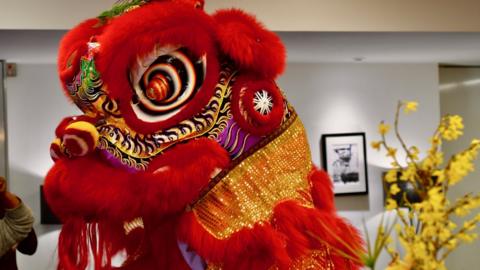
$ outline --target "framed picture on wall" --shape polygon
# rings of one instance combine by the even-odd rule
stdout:
[[[321,146],[322,166],[330,176],[333,182],[334,191],[335,195],[368,194],[368,184],[365,133],[346,133],[342,134],[323,134],[321,140]]]

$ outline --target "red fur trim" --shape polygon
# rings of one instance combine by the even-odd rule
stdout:
[[[220,10],[213,15],[218,24],[218,29],[217,33],[221,49],[228,55],[238,64],[240,68],[254,73],[258,73],[263,77],[267,79],[273,79],[283,72],[285,65],[285,56],[286,54],[284,46],[278,36],[272,32],[268,30],[252,16],[238,9],[230,9],[228,10]]]
[[[129,12],[115,19],[109,24],[107,31],[98,38],[101,45],[97,58],[97,67],[109,91],[110,98],[119,100],[119,107],[128,125],[141,133],[149,133],[170,127],[200,111],[208,102],[212,96],[218,79],[219,69],[214,39],[214,24],[211,18],[202,11],[192,8],[188,5],[168,2],[155,3],[148,4],[148,8],[139,8]],[[207,54],[207,69],[205,81],[193,100],[188,103],[179,113],[167,120],[155,123],[144,122],[137,118],[130,104],[134,93],[129,80],[129,68],[136,61],[137,57],[151,52],[157,44],[161,46],[170,45],[179,45],[185,47],[197,57]]]
[[[274,82],[269,80],[259,80],[252,76],[244,75],[237,79],[233,88],[232,105],[231,109],[235,120],[241,128],[252,134],[262,136],[270,133],[280,126],[284,115],[284,100],[280,91]],[[273,100],[273,107],[271,112],[266,115],[262,115],[254,109],[253,99],[256,92],[262,90],[268,91]]]
[[[332,182],[329,176],[325,171],[317,169],[318,168],[313,168],[309,176],[309,180],[311,184],[311,194],[316,208],[329,212],[335,212],[334,196]]]
[[[159,222],[149,222],[146,219],[146,226],[148,238],[147,240],[150,251],[155,262],[155,267],[149,268],[140,268],[143,269],[160,269],[191,270],[187,264],[178,247],[178,241],[175,233],[179,216],[174,215]]]
[[[193,212],[188,212],[183,216],[178,229],[178,239],[189,244],[197,253],[208,261],[214,263],[222,263],[224,270],[261,270],[268,269],[275,264],[279,265],[279,269],[287,269],[291,262],[289,257],[284,248],[285,244],[285,240],[284,236],[276,231],[269,224],[258,224],[250,229],[244,229],[234,234],[229,238],[224,240],[218,239],[213,236],[202,227],[198,222]]]
[[[86,223],[81,219],[70,219],[62,225],[62,230],[59,237],[58,253],[59,261],[58,270],[67,270],[86,269],[89,259],[89,250],[87,240]]]
[[[352,269],[359,269],[361,262],[360,255],[363,251],[363,242],[359,234],[354,227],[350,225],[345,221],[332,213],[304,207],[293,201],[285,201],[275,207],[272,220],[273,226],[287,236],[287,249],[290,255],[295,258],[306,253],[307,250],[313,250],[321,248],[325,244],[329,246],[333,255],[341,258],[333,260],[336,262],[335,269],[346,269],[347,262],[340,254],[339,250],[355,259],[357,263]]]
[[[109,223],[104,221],[92,223],[87,223],[82,218],[69,219],[63,227],[60,235],[58,248],[59,256],[59,265],[58,269],[65,270],[72,270],[85,269],[88,262],[97,270],[108,270],[113,269],[108,264],[117,252],[126,249],[128,256],[139,257],[120,269],[124,270],[155,269],[163,269],[190,270],[178,248],[175,230],[176,224],[178,220],[176,216],[169,216],[169,218],[160,222],[156,221],[152,222],[148,219],[143,219],[145,228],[136,230],[125,236],[122,224]],[[94,256],[88,257],[89,252]]]
[[[58,65],[58,69],[63,88],[68,97],[69,95],[65,85],[71,82],[73,78],[79,71],[80,57],[86,54],[87,50],[87,42],[94,36],[100,33],[103,29],[99,24],[99,20],[95,18],[94,19],[90,19],[83,22],[68,32],[63,38],[59,46]],[[71,66],[67,67],[67,62],[71,62]]]
[[[93,265],[95,270],[108,270],[112,269],[109,265],[113,256],[119,251],[124,248],[128,248],[132,241],[126,236],[121,223],[110,223],[105,221],[90,223],[86,222],[83,218],[70,218],[64,223],[60,234],[58,246],[59,261],[58,270],[72,270],[85,269],[87,264]],[[94,255],[89,258],[89,254]]]
[[[134,174],[107,165],[99,155],[91,155],[71,160],[58,160],[47,175],[44,189],[47,200],[52,209],[60,218],[65,219],[72,216],[82,216],[94,220],[99,218],[125,221],[140,216],[154,216],[160,218],[163,214],[181,211],[196,198],[203,187],[209,182],[212,172],[217,168],[223,168],[227,166],[229,161],[228,155],[225,150],[214,141],[207,139],[199,139],[174,147],[159,158],[152,166],[162,165],[172,168],[154,173],[150,172],[141,172]]]

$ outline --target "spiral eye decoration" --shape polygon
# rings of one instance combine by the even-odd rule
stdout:
[[[203,83],[206,71],[206,56],[196,59],[185,49],[174,49],[156,48],[152,54],[146,56],[144,59],[138,60],[138,67],[132,75],[135,93],[132,103],[133,110],[139,119],[146,122],[156,122],[166,120],[182,110],[182,109],[195,95]]]

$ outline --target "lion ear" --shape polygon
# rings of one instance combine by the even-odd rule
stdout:
[[[274,79],[283,72],[285,65],[285,59],[286,53],[285,48],[280,39],[276,34],[266,29],[255,17],[237,9],[230,9],[226,10],[221,10],[216,12],[213,17],[217,24],[217,35],[221,50],[231,58],[241,68],[257,74],[264,78]]]
[[[80,57],[86,53],[88,48],[87,44],[93,36],[100,34],[103,30],[103,26],[98,18],[92,18],[81,23],[65,34],[60,43],[57,64],[60,77],[63,86],[66,92],[66,84],[69,83],[78,72],[80,63]]]

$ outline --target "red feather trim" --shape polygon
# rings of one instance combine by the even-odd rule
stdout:
[[[89,249],[87,241],[86,223],[81,219],[71,219],[63,224],[59,239],[58,251],[59,263],[58,270],[67,270],[86,269],[89,259]]]
[[[178,241],[175,233],[178,220],[178,215],[170,216],[160,222],[150,222],[146,219],[146,229],[148,245],[151,253],[151,257],[156,267],[146,268],[135,268],[135,270],[140,269],[164,269],[187,270],[191,270],[180,251],[178,247]]]
[[[267,29],[252,16],[239,9],[230,9],[217,11],[213,16],[217,22],[218,26],[217,36],[222,50],[236,62],[241,69],[254,73],[259,73],[260,76],[267,79],[273,79],[279,75],[284,71],[286,53],[285,48],[280,39],[277,35]]]
[[[311,193],[315,207],[321,210],[328,212],[335,212],[334,196],[332,182],[329,176],[325,171],[317,169],[318,168],[313,168],[309,176],[309,178],[311,185]]]
[[[344,255],[355,262],[353,269],[360,269],[361,263],[360,255],[363,251],[363,242],[359,234],[354,227],[349,224],[344,220],[332,213],[310,208],[303,207],[294,201],[285,201],[275,207],[272,225],[287,236],[287,250],[292,257],[298,257],[300,255],[305,254],[307,250],[313,250],[320,249],[325,245],[330,248],[333,257],[340,257],[333,260],[336,262],[335,269],[351,269],[346,267],[351,263],[346,260]]]
[[[126,236],[123,228],[122,223],[111,223],[104,220],[97,222],[88,222],[80,217],[78,218],[70,218],[65,221],[60,234],[58,248],[59,261],[58,270],[72,270],[85,269],[88,264],[93,265],[95,270],[108,270],[112,269],[110,266],[112,258],[116,253],[125,248],[130,252],[129,247],[137,241]],[[93,258],[88,256],[93,255]]]
[[[282,269],[287,269],[291,262],[289,257],[284,248],[285,244],[285,239],[283,235],[275,230],[267,224],[262,225],[258,224],[251,229],[244,229],[234,234],[229,238],[224,240],[218,239],[213,236],[202,227],[198,222],[193,212],[188,212],[181,218],[178,230],[178,239],[187,243],[201,256],[211,263],[221,263],[224,270],[262,270],[267,269],[276,263]]]
[[[197,220],[193,212],[186,213],[182,218],[178,230],[178,238],[187,243],[201,256],[211,263],[221,263],[226,270],[233,269],[267,269],[273,265],[277,265],[281,269],[289,269],[293,260],[298,260],[312,251],[322,249],[327,245],[331,251],[331,258],[335,263],[335,269],[359,269],[360,263],[359,255],[362,250],[362,241],[357,231],[342,219],[331,213],[327,213],[316,209],[305,208],[294,201],[288,201],[280,203],[275,208],[271,226],[268,222],[254,225],[251,229],[246,228],[233,234],[229,239],[218,239],[208,232]],[[358,263],[354,263],[345,258],[343,254],[347,254]]]
[[[208,15],[198,9],[194,9],[187,5],[169,2],[156,2],[148,5],[148,8],[138,8],[112,20],[104,34],[98,37],[101,46],[97,58],[97,67],[108,89],[110,98],[118,100],[120,109],[128,125],[141,133],[149,133],[170,127],[200,111],[208,102],[212,96],[218,79],[219,70],[214,34],[214,22]],[[186,48],[198,57],[207,54],[207,68],[206,77],[201,88],[194,98],[178,113],[167,120],[155,123],[150,123],[142,121],[136,116],[130,104],[134,93],[133,89],[129,80],[129,69],[137,59],[137,56],[143,56],[152,51],[156,45],[164,46],[169,45],[178,45]]]

